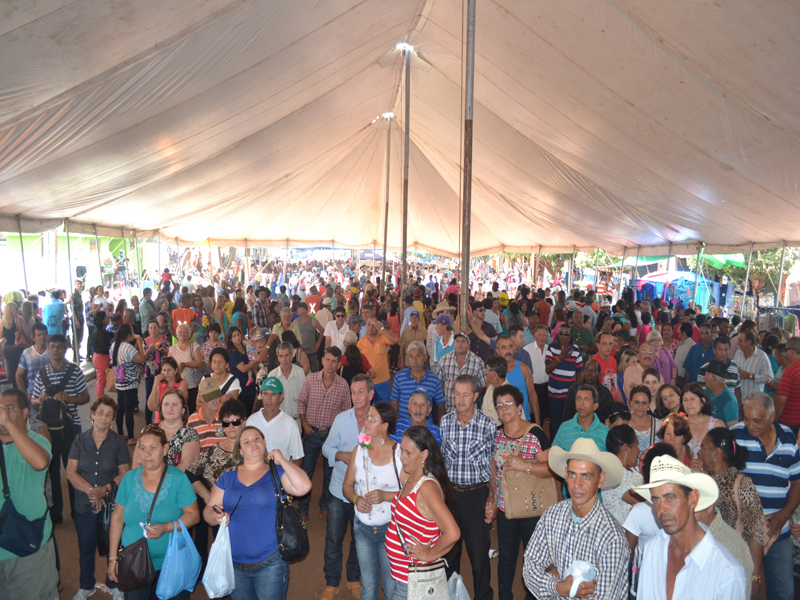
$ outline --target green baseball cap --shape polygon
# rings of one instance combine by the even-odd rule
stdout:
[[[262,382],[260,390],[261,392],[266,391],[270,391],[276,394],[280,394],[283,393],[283,386],[281,382],[278,378],[274,377],[268,377]]]

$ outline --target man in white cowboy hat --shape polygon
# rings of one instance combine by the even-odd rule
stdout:
[[[595,580],[580,582],[574,597],[610,600],[625,600],[628,596],[628,573],[630,550],[623,530],[612,514],[599,502],[598,493],[602,487],[619,485],[623,477],[623,465],[614,454],[600,451],[594,441],[588,438],[578,438],[569,451],[556,447],[549,449],[548,464],[553,472],[564,476],[571,498],[555,504],[544,512],[526,548],[523,570],[523,577],[529,591],[539,600],[551,600],[570,596],[574,576],[564,576],[575,560],[587,561],[597,570]]]
[[[646,546],[641,564],[637,598],[641,600],[716,600],[744,600],[746,583],[744,569],[728,550],[713,538],[706,526],[699,524],[694,511],[702,511],[714,504],[719,494],[716,482],[706,474],[693,472],[679,461],[669,456],[661,456],[653,460],[650,469],[650,482],[632,489],[651,503],[662,529]]]

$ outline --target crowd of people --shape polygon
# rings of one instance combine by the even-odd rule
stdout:
[[[96,553],[106,545],[106,587],[114,598],[154,598],[171,537],[183,529],[191,534],[204,566],[221,522],[228,527],[235,582],[233,600],[286,598],[289,576],[303,576],[303,563],[282,560],[275,524],[282,492],[293,498],[300,520],[308,522],[313,494],[327,531],[310,551],[323,553],[325,585],[318,597],[333,600],[344,583],[354,598],[410,600],[441,591],[469,554],[473,599],[512,599],[521,548],[526,598],[697,599],[793,598],[800,569],[800,455],[800,336],[777,329],[759,332],[754,321],[706,315],[682,304],[624,300],[590,290],[531,289],[519,278],[472,287],[466,316],[458,312],[459,283],[440,272],[411,272],[404,288],[394,272],[388,285],[347,263],[307,268],[253,268],[251,286],[196,265],[180,278],[166,270],[153,288],[115,303],[101,285],[83,292],[81,280],[70,297],[57,290],[41,315],[33,299],[8,297],[3,307],[5,385],[0,396],[0,438],[3,442],[4,515],[12,510],[33,526],[29,547],[21,548],[0,531],[0,598],[57,598],[59,550],[51,531],[68,513],[77,530],[81,600],[96,593]],[[128,546],[145,539],[156,578],[138,589],[121,592],[117,586]],[[91,360],[96,376],[90,423],[81,423],[77,408],[91,401],[80,360]],[[79,343],[87,332],[86,356],[67,360],[70,334]],[[143,380],[145,430],[134,431]],[[321,459],[321,490],[310,483]],[[68,500],[62,494],[62,468],[66,470]],[[496,581],[492,581],[492,556],[498,556]]]

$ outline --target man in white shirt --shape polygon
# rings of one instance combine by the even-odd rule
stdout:
[[[764,350],[758,349],[756,334],[749,330],[739,334],[739,344],[733,359],[738,367],[741,380],[741,393],[743,398],[753,391],[764,392],[764,384],[775,376],[770,361]]]
[[[679,331],[679,337],[680,343],[677,349],[674,357],[677,368],[677,376],[679,379],[683,378],[686,384],[689,381],[685,381],[686,375],[686,371],[684,365],[688,353],[695,344],[692,338],[693,329],[691,323],[681,323]]]
[[[301,424],[297,410],[297,398],[304,382],[306,377],[303,368],[296,364],[292,364],[292,358],[295,350],[289,342],[283,342],[278,345],[276,350],[279,366],[268,373],[269,377],[277,378],[282,385],[284,397],[280,409],[295,420],[299,431],[301,428]]]
[[[531,360],[531,370],[533,377],[534,385],[534,389],[538,398],[546,400],[549,396],[548,388],[549,376],[546,372],[545,358],[547,351],[547,340],[549,335],[547,327],[541,325],[534,328],[534,342],[527,345],[523,348],[529,355]],[[544,400],[540,400],[540,415],[543,420],[549,416],[549,403]]]
[[[702,473],[694,473],[680,461],[669,456],[661,456],[653,460],[650,469],[650,483],[632,489],[651,503],[663,529],[645,547],[641,565],[637,598],[641,600],[745,600],[747,582],[742,565],[696,519],[695,512],[704,510],[715,503],[719,494],[715,481],[709,476]]]
[[[334,320],[328,323],[325,327],[324,334],[325,336],[326,348],[337,346],[343,354],[345,349],[344,340],[345,334],[349,331],[349,327],[345,317],[346,312],[344,307],[338,307],[334,312]]]
[[[262,382],[260,396],[263,404],[263,408],[249,417],[246,424],[257,427],[264,436],[268,452],[276,448],[280,450],[284,457],[294,462],[298,467],[302,466],[304,453],[299,431],[294,424],[294,420],[280,408],[284,397],[282,384],[276,377],[268,377]]]

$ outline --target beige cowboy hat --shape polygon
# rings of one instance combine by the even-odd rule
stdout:
[[[432,314],[434,318],[439,314],[443,312],[447,312],[450,311],[454,312],[458,309],[455,307],[450,306],[449,302],[445,300],[437,304]]]
[[[667,484],[681,485],[698,491],[701,496],[694,511],[701,511],[711,506],[717,501],[719,493],[718,486],[712,477],[702,473],[694,473],[680,461],[669,456],[659,456],[653,460],[650,469],[650,483],[631,488],[648,501],[651,500],[650,489]]]
[[[573,444],[569,452],[556,446],[551,447],[548,458],[548,465],[553,472],[560,476],[564,473],[569,460],[577,460],[590,462],[600,467],[605,476],[604,488],[618,485],[623,480],[624,470],[622,464],[617,456],[611,453],[600,451],[595,442],[589,438],[578,438]]]

